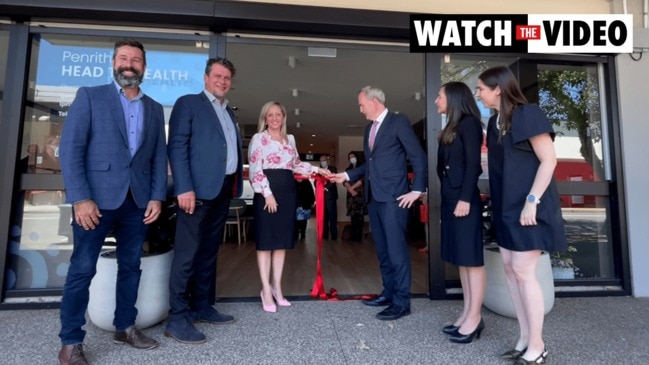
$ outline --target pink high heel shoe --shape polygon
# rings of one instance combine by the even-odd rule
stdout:
[[[273,297],[278,306],[285,307],[291,306],[291,303],[287,300],[284,298],[280,298],[277,294],[274,288],[272,288],[271,291]]]
[[[263,290],[260,293],[260,298],[262,303],[262,307],[264,311],[271,313],[275,313],[277,310],[277,308],[275,304],[274,303],[270,305],[266,305],[264,301]]]

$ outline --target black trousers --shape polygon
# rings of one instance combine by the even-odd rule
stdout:
[[[226,218],[227,220],[232,192],[233,177],[228,175],[225,179],[220,193],[213,200],[198,200],[194,213],[190,215],[179,209],[177,213],[177,225],[174,248],[175,250],[171,268],[169,287],[170,291],[170,321],[178,318],[187,315],[189,311],[201,311],[214,304],[217,256],[219,247],[223,240]]]

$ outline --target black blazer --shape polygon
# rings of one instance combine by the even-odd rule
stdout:
[[[481,148],[483,140],[483,133],[481,121],[472,116],[464,116],[459,123],[454,140],[450,145],[439,144],[438,151],[438,157],[437,172],[440,179],[447,176],[449,184],[452,188],[461,190],[459,200],[470,202],[474,193],[479,176],[482,172],[481,161]]]

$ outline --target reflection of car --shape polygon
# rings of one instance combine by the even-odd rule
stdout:
[[[250,205],[252,204],[254,195],[254,191],[251,184],[249,180],[245,179],[243,183],[243,190],[242,194],[240,198],[246,201],[247,204]]]
[[[242,194],[240,198],[244,200],[245,200],[248,205],[252,205],[254,196],[254,191],[250,182],[249,177],[249,165],[244,163],[243,168],[243,189]]]

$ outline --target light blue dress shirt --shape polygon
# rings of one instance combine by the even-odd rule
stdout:
[[[238,163],[237,142],[237,135],[235,130],[236,126],[230,115],[226,110],[228,103],[227,99],[221,104],[215,96],[206,90],[203,91],[210,101],[216,113],[219,120],[226,139],[227,147],[226,146],[227,151],[226,174],[232,174],[236,172]]]

